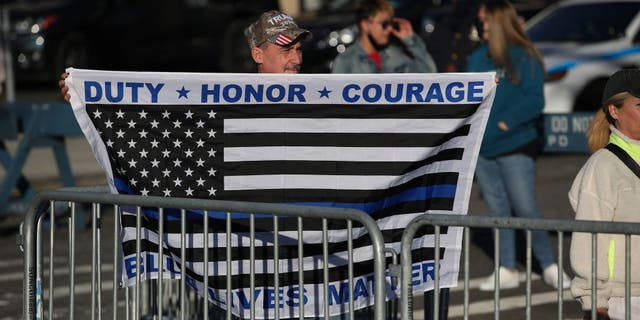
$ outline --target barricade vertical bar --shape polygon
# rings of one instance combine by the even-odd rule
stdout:
[[[158,286],[157,309],[158,307],[157,314],[158,320],[163,319],[163,281],[164,255],[163,246],[164,248],[164,212],[163,208],[159,208],[158,213],[158,282]]]
[[[630,307],[631,291],[630,287],[631,281],[631,253],[630,255],[631,249],[631,238],[630,234],[625,234],[625,320],[630,320],[631,314]]]
[[[32,203],[29,208],[29,210],[22,227],[22,237],[24,249],[23,262],[24,267],[23,292],[23,317],[27,320],[35,319],[35,311],[34,313],[35,301],[34,289],[35,281],[35,268],[36,252],[32,250],[34,243],[35,226],[33,217],[36,216],[37,204]]]
[[[69,309],[70,315],[69,319],[72,320],[74,319],[75,293],[75,234],[76,226],[75,228],[76,218],[76,203],[72,201],[71,206],[71,214],[69,226],[69,265],[70,271],[69,275],[70,279],[69,283],[70,285],[70,298],[69,302],[70,306]]]
[[[591,286],[592,290],[591,295],[591,319],[596,319],[596,308],[597,304],[596,300],[597,294],[597,233],[591,233],[592,237],[592,250],[591,255],[592,259],[591,263],[592,267],[591,282]]]
[[[55,219],[55,201],[51,200],[49,204],[50,204],[50,217],[49,226],[50,230],[49,265],[49,297],[48,305],[49,303],[48,314],[48,319],[53,319],[54,299],[54,256],[55,258],[54,249],[54,241]]]
[[[124,317],[128,320],[131,318],[131,312],[132,312],[130,304],[130,289],[129,287],[125,287],[125,309],[126,317]]]
[[[352,221],[348,219],[347,223],[348,239],[348,279],[349,295],[348,293],[349,301],[349,312],[350,320],[354,320],[354,309],[352,295],[353,297],[354,288],[353,277],[354,279],[353,264],[353,242],[352,225]]]
[[[494,288],[494,319],[497,320],[499,319],[500,302],[499,303],[500,295],[500,290],[499,286],[500,276],[499,272],[500,262],[500,257],[499,250],[500,240],[499,229],[494,227]]]
[[[434,252],[435,256],[434,263],[434,286],[433,299],[434,297],[433,306],[433,319],[435,320],[439,319],[439,284],[440,270],[439,266],[440,262],[440,257],[439,253],[440,249],[440,225],[434,225]]]
[[[119,221],[120,217],[118,205],[114,205],[114,224],[113,257],[114,264],[113,273],[113,286],[112,298],[113,316],[113,320],[118,320],[117,313],[118,315],[117,309],[118,295],[117,291],[119,281],[118,280],[118,270],[119,260],[118,249],[120,244],[119,241]]]
[[[464,297],[464,301],[463,310],[464,320],[468,320],[469,316],[469,271],[470,265],[469,260],[470,238],[470,227],[464,227],[463,240],[464,238]]]
[[[227,239],[226,262],[226,284],[227,288],[226,292],[227,314],[227,320],[231,320],[232,318],[231,314],[232,304],[232,294],[231,287],[232,283],[231,278],[232,274],[231,255],[232,241],[231,243],[232,231],[231,216],[231,212],[227,212],[226,225]]]
[[[22,244],[24,251],[23,261],[24,269],[24,278],[22,283],[23,297],[22,306],[23,318],[30,320],[36,318],[35,304],[36,304],[36,286],[37,242],[37,221],[39,213],[38,208],[40,205],[40,200],[36,199],[31,204],[28,211],[21,229],[22,240]]]
[[[303,241],[304,237],[303,232],[303,222],[302,217],[297,217],[298,228],[297,232],[298,236],[298,283],[300,295],[302,296],[304,289],[304,263],[302,258],[304,253],[303,248]],[[304,303],[299,303],[299,320],[304,320]]]
[[[42,218],[39,218],[37,223],[36,234],[36,267],[37,271],[36,286],[36,315],[38,319],[43,318],[43,289],[42,285],[43,279],[42,254],[43,247],[42,240]]]
[[[171,279],[168,283],[168,297],[169,307],[168,314],[169,318],[177,318],[176,302],[174,292],[174,290],[176,286],[176,282],[174,280],[173,282],[174,276],[172,275]],[[169,262],[167,260],[167,268]]]
[[[371,222],[374,227],[368,228],[372,239],[374,254],[374,278],[375,292],[380,293],[385,293],[385,271],[386,265],[384,251],[384,240],[381,232],[377,227],[376,222]],[[374,298],[374,314],[376,320],[384,320],[386,311],[385,294],[377,294]],[[361,222],[366,222],[366,219]]]
[[[398,253],[394,248],[390,247],[385,247],[385,262],[386,260],[387,254],[390,254],[392,260],[388,270],[390,285],[391,290],[399,284],[398,279],[399,281],[399,275],[397,278],[395,273],[391,267],[399,266],[398,263],[398,257],[397,259]],[[397,319],[397,303],[396,303],[398,299],[393,299],[388,302],[387,319]],[[350,319],[353,320],[353,318]]]
[[[401,287],[400,299],[401,317],[402,320],[413,320],[413,301],[411,275],[411,250],[407,247],[411,245],[412,234],[411,233],[416,226],[410,223],[408,229],[403,234],[401,245],[401,277],[400,281]],[[405,235],[411,235],[410,237]]]
[[[141,219],[141,207],[137,205],[136,210],[136,282],[135,286],[134,309],[134,315],[133,319],[138,320],[140,317],[140,289],[141,277],[140,273],[141,269],[140,267],[141,263]]]
[[[181,262],[180,269],[181,273],[180,284],[180,304],[181,320],[186,320],[186,303],[185,299],[186,295],[186,285],[185,281],[186,273],[185,269],[186,269],[185,263],[186,253],[186,210],[181,208]]]
[[[255,215],[250,213],[250,295],[253,297],[255,290]],[[255,299],[251,298],[250,301],[250,316],[251,320],[255,320]]]
[[[324,319],[327,320],[329,319],[329,306],[328,291],[329,287],[328,284],[329,280],[328,263],[328,230],[327,219],[323,217],[322,222],[322,229],[323,233],[322,237],[323,241],[323,274],[324,280],[323,284],[324,306]]]
[[[558,320],[563,320],[563,303],[564,287],[563,285],[564,281],[563,277],[564,271],[563,273],[564,267],[564,253],[563,249],[564,249],[563,243],[564,235],[563,231],[558,231],[558,289],[559,287],[558,294]]]
[[[96,216],[96,203],[92,203],[91,221],[92,231],[92,246],[91,269],[91,319],[93,320],[95,319],[96,307],[96,272],[97,260],[96,262],[97,254],[97,240],[96,231],[97,227]]]
[[[527,320],[531,320],[531,289],[532,255],[532,235],[531,230],[526,230],[525,234],[526,240],[526,299],[525,303],[526,307],[525,312]]]
[[[102,301],[101,297],[102,289],[101,272],[102,268],[101,267],[101,251],[102,253],[101,246],[101,228],[102,224],[101,213],[101,206],[98,202],[97,207],[97,229],[98,227],[97,234],[97,310],[98,320],[101,320],[102,310]]]
[[[166,311],[164,309],[163,312],[167,312],[166,313],[168,318],[173,318],[177,317],[177,313],[174,317],[174,314],[175,308],[173,291],[175,283],[173,280],[173,274],[169,277],[170,281],[165,282],[167,295],[167,304]],[[168,267],[170,262],[166,261],[167,265],[167,269]]]
[[[204,211],[203,222],[204,226],[203,231],[204,231],[203,238],[204,236],[203,247],[204,264],[203,267],[203,305],[203,319],[206,320],[208,319],[208,312],[209,308],[208,293],[209,283],[208,279],[209,273],[209,258],[208,254],[209,248],[209,215],[207,210]],[[227,314],[228,316],[229,306],[227,306]],[[228,246],[227,250],[230,250]],[[228,220],[228,214],[227,217]]]

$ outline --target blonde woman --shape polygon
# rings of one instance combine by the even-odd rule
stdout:
[[[544,78],[543,64],[540,55],[522,29],[522,24],[512,5],[506,1],[493,1],[482,4],[477,15],[482,25],[482,37],[485,43],[474,52],[469,59],[467,70],[473,72],[493,71],[497,73],[499,83],[483,140],[476,170],[476,178],[491,215],[505,217],[541,218],[542,214],[538,208],[535,196],[536,157],[539,150],[539,141],[537,122],[541,115],[544,104],[543,88]],[[515,232],[511,229],[501,229],[500,234],[499,284],[500,290],[519,287],[519,281],[516,260]],[[560,271],[555,261],[549,236],[546,231],[532,231],[532,247],[533,253],[542,270],[545,283],[557,288]],[[479,287],[482,291],[493,291],[495,287],[495,275],[491,274]],[[561,287],[568,288],[570,284],[570,278],[565,273]]]
[[[588,131],[589,146],[594,153],[578,173],[569,192],[569,199],[578,220],[591,220],[629,222],[640,222],[640,178],[617,156],[605,146],[609,144],[617,146],[630,156],[632,166],[640,162],[640,69],[629,69],[616,72],[609,79],[605,87],[602,105]],[[595,307],[599,319],[624,319],[625,265],[625,241],[623,235],[598,234],[596,306],[592,306],[591,297],[591,234],[573,233],[570,252],[572,267],[576,274],[571,286],[572,295],[580,301],[585,312],[585,319],[591,319],[591,308]],[[637,271],[631,273],[631,319],[640,319],[640,276]],[[640,266],[640,236],[631,236],[631,266]]]

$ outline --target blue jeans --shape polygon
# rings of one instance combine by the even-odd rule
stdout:
[[[537,204],[535,194],[535,179],[536,173],[535,160],[528,156],[521,154],[513,154],[490,159],[479,156],[476,169],[476,177],[485,201],[492,216],[501,217],[508,217],[515,216],[525,218],[543,218]],[[532,251],[542,269],[554,263],[553,251],[547,231],[532,231]],[[500,242],[499,247],[500,265],[507,268],[516,269],[516,261],[515,231],[511,229],[500,229]]]

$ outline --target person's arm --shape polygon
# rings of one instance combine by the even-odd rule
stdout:
[[[425,73],[432,73],[437,72],[437,67],[432,57],[427,51],[425,43],[422,40],[413,30],[413,28],[409,20],[401,18],[394,18],[393,20],[397,25],[397,29],[393,28],[391,31],[392,35],[401,40],[407,48],[408,51],[413,55],[413,59],[411,60],[409,70],[410,72]]]
[[[435,62],[432,57],[428,52],[425,44],[421,38],[418,35],[414,34],[413,35],[404,40],[403,41],[407,47],[407,48],[414,57],[413,61],[412,59],[413,65],[411,69],[412,72],[427,73],[433,73],[437,72],[437,68]]]
[[[58,85],[59,85],[61,94],[65,101],[70,102],[70,98],[69,89],[65,82],[65,80],[68,76],[69,74],[65,72],[66,73],[62,73]]]

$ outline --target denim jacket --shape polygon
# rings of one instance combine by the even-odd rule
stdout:
[[[344,52],[336,57],[332,70],[333,73],[431,73],[436,72],[436,65],[431,55],[427,52],[426,47],[421,38],[414,34],[403,41],[406,46],[408,51],[413,55],[413,58],[404,53],[401,47],[392,43],[384,49],[380,51],[380,56],[383,68],[379,71],[374,61],[370,59],[359,43],[359,39]]]

